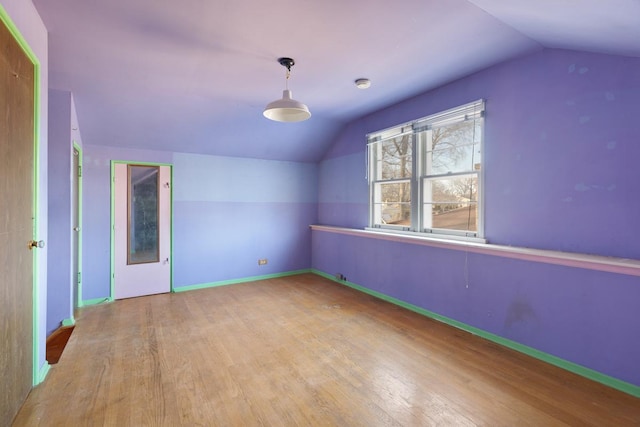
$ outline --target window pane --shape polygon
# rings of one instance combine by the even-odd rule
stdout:
[[[411,225],[411,193],[410,182],[406,181],[405,182],[383,183],[376,184],[374,206],[374,224],[387,224],[408,226]]]
[[[425,175],[434,175],[479,170],[481,162],[480,144],[481,132],[481,121],[466,121],[455,123],[447,126],[437,127],[425,132],[428,136],[427,140],[426,167]]]
[[[425,215],[431,212],[431,226],[427,228],[467,231],[477,231],[477,203],[464,203],[448,204],[440,203],[438,204],[425,204]]]
[[[478,231],[477,221],[478,179],[476,173],[448,178],[428,179],[423,180],[424,201],[423,210],[423,220],[425,228],[439,228],[464,231]]]
[[[159,168],[155,166],[137,166],[129,165],[128,170],[129,189],[128,196],[129,219],[128,224],[128,264],[159,262],[158,241],[158,184]]]
[[[378,153],[378,179],[388,180],[411,177],[412,173],[412,134],[407,134],[380,142],[380,147]]]

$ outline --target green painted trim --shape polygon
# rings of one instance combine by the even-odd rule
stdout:
[[[83,306],[82,290],[83,286],[82,267],[83,255],[82,257],[83,243],[83,177],[84,173],[83,166],[83,151],[81,146],[75,141],[73,141],[73,148],[78,151],[78,163],[82,173],[78,178],[78,223],[80,230],[78,233],[78,272],[80,276],[80,280],[77,283],[77,288],[78,308]]]
[[[38,373],[38,384],[42,383],[45,379],[49,372],[51,368],[51,366],[46,360],[44,364],[41,368]]]
[[[237,279],[208,283],[177,287],[174,290],[175,293],[183,292],[202,289],[224,286],[244,283],[275,278],[285,277],[313,272],[309,269],[302,270],[299,270],[287,272],[271,274],[269,275],[255,276]]]
[[[594,381],[598,382],[636,397],[640,397],[640,387],[577,364],[494,334],[411,304],[353,283],[336,279],[334,276],[312,268],[311,272],[320,276],[383,300],[470,333],[498,344],[551,364]]]
[[[104,303],[108,303],[113,302],[113,299],[109,297],[105,297],[107,298],[100,298],[88,300],[84,300],[82,303],[84,307],[89,306],[98,305]]]
[[[74,318],[72,316],[71,318],[65,319],[62,320],[61,325],[64,327],[74,326],[75,324],[76,323]]]
[[[115,164],[128,164],[146,166],[164,166],[169,168],[171,180],[170,189],[170,228],[169,232],[170,238],[170,259],[169,263],[170,269],[170,292],[174,292],[173,267],[173,247],[174,239],[173,231],[174,227],[173,214],[173,165],[169,163],[144,162],[117,160],[111,160],[111,167],[111,230],[110,253],[111,260],[110,283],[110,295],[109,299],[113,301],[115,298],[115,188],[114,184],[115,174]]]
[[[40,111],[41,96],[39,86],[40,78],[40,68],[39,64],[34,63],[34,94],[35,98],[34,105],[34,181],[34,188],[33,195],[34,199],[33,208],[33,232],[34,240],[41,240],[36,238],[39,234],[39,228],[40,214],[39,214],[41,194],[40,181],[40,143],[39,139],[40,117],[39,111]],[[40,320],[40,301],[38,289],[39,279],[39,273],[40,251],[34,251],[33,260],[33,342],[33,386],[39,384],[44,379],[40,374],[38,367],[38,356],[40,352],[40,340],[38,340],[38,328]],[[43,366],[48,366],[46,359]]]
[[[115,167],[116,161],[111,161],[110,190],[110,195],[111,199],[110,204],[110,275],[110,294],[108,299],[113,300],[115,295],[115,184]]]
[[[111,160],[112,163],[119,164],[129,164],[143,166],[167,166],[171,167],[174,165],[170,163],[154,162],[143,162],[139,161],[123,160]]]
[[[34,114],[33,181],[33,231],[34,241],[38,233],[40,189],[39,181],[40,177],[40,139],[39,135],[40,127],[40,119],[41,93],[40,89],[41,77],[40,61],[7,12],[0,3],[0,19],[34,66]],[[32,284],[32,382],[33,386],[40,384],[40,373],[38,367],[38,357],[40,348],[38,331],[40,314],[38,309],[39,305],[38,283],[39,285],[38,273],[39,251],[33,251]]]
[[[174,174],[173,165],[169,165],[170,171],[171,186],[170,190],[170,240],[171,238],[170,247],[170,292],[174,292],[174,271],[173,267],[174,241],[174,208],[173,210],[174,202],[174,194],[173,190],[174,180]]]
[[[20,46],[29,59],[34,65],[38,67],[39,72],[40,62],[38,58],[11,18],[2,5],[0,3],[0,19],[6,26],[16,41]],[[35,80],[36,85],[40,80]]]

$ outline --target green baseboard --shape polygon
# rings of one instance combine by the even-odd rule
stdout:
[[[299,270],[286,272],[267,275],[249,277],[237,279],[215,282],[200,284],[176,287],[172,291],[176,293],[189,291],[209,288],[250,282],[290,276],[313,272],[311,269],[305,269],[303,270]]]
[[[103,298],[100,298],[88,300],[84,300],[82,304],[82,306],[88,306],[111,302],[113,301],[111,298],[107,297]]]
[[[65,327],[74,326],[75,324],[76,323],[74,318],[72,316],[71,318],[65,319],[63,319],[61,323],[63,327]]]
[[[177,293],[195,290],[217,287],[256,281],[302,274],[307,273],[311,273],[312,269],[303,269],[292,271],[258,276],[254,276],[242,278],[223,281],[200,284],[177,287],[174,287],[171,292]],[[87,306],[96,305],[104,303],[113,302],[113,299],[107,297],[103,298],[100,298],[82,301],[82,306]]]
[[[635,385],[601,373],[558,357],[480,329],[400,300],[353,283],[338,279],[331,275],[312,268],[311,272],[320,276],[404,308],[417,313],[465,331],[506,347],[512,349],[548,363],[631,395],[640,398],[640,387]]]
[[[51,368],[51,366],[46,360],[43,365],[40,369],[38,373],[37,382],[33,385],[35,386],[43,382],[48,374]]]

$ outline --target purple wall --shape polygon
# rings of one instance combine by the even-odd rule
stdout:
[[[73,97],[69,91],[49,90],[49,125],[48,136],[49,142],[48,171],[48,219],[49,229],[47,246],[49,250],[47,276],[47,336],[60,326],[63,320],[72,319],[74,315],[73,300],[73,288],[76,284],[75,278],[72,278],[73,271],[72,252],[72,215],[73,203],[71,191],[72,185],[73,144],[75,143],[82,149],[82,142]]]
[[[47,325],[47,336],[59,327],[62,321],[73,317],[72,301],[71,256],[71,208],[72,204],[71,195],[72,180],[71,176],[72,156],[71,123],[72,110],[71,93],[62,91],[50,90],[49,95],[49,133],[48,202],[49,238],[48,244],[49,252],[48,262]]]
[[[640,103],[640,59],[556,50],[544,50],[488,69],[350,123],[320,164],[319,193],[319,223],[360,229],[368,224],[368,187],[365,178],[365,134],[482,98],[486,100],[485,146],[485,236],[490,243],[639,259],[640,247],[633,231],[640,215],[640,199],[636,185],[640,180],[637,161],[640,157],[640,120],[634,117]],[[349,281],[476,327],[640,386],[640,341],[640,324],[636,321],[640,291],[640,278],[447,250],[316,231],[313,235],[313,267],[330,274],[343,273]]]
[[[140,150],[130,150],[86,145],[85,149],[84,200],[84,242],[83,255],[83,300],[109,297],[110,245],[110,160],[168,163],[173,165],[173,266],[174,288],[190,286],[311,268],[311,233],[308,226],[317,221],[317,166],[313,164]],[[266,258],[270,261],[264,266],[257,266],[258,258]]]
[[[174,157],[174,286],[179,287],[311,268],[311,233],[308,226],[317,220],[317,168],[315,164],[176,153]],[[258,266],[257,261],[261,258],[268,258],[268,265]]]

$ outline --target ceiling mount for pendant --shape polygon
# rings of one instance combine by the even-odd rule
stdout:
[[[287,69],[285,82],[286,84],[282,99],[279,99],[268,104],[263,113],[265,117],[271,120],[283,122],[296,122],[305,120],[310,118],[311,114],[307,106],[300,102],[293,99],[291,92],[288,88],[288,81],[290,77],[291,67],[296,64],[292,58],[282,57],[278,59],[278,63]]]
[[[295,65],[295,61],[291,58],[285,57],[281,57],[283,58],[278,58],[278,62],[283,66],[290,72],[291,71],[291,67]]]

